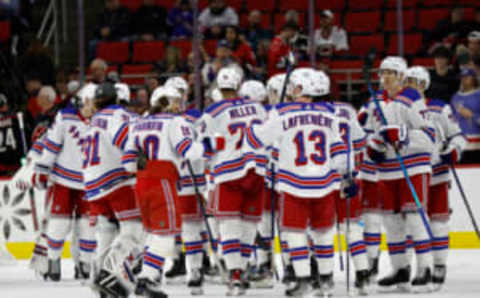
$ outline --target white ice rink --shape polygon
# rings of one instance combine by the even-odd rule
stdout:
[[[96,297],[88,287],[82,287],[79,282],[73,279],[73,263],[67,258],[63,263],[63,281],[56,283],[47,283],[36,279],[32,271],[28,269],[26,260],[19,262],[16,266],[0,267],[0,298],[83,298]],[[463,297],[480,298],[480,250],[451,250],[448,266],[447,281],[443,289],[439,292],[427,294],[395,293],[373,293],[370,297],[386,297],[390,298],[403,297],[451,297],[458,298]],[[278,283],[273,290],[257,290],[253,289],[248,291],[246,297],[284,297],[284,286]],[[339,271],[336,265],[335,280],[336,284],[335,297],[346,297],[345,274]],[[164,289],[170,297],[191,297],[188,288],[184,285],[168,286]],[[225,286],[207,284],[204,297],[225,297]],[[380,276],[388,273],[389,269],[388,259],[384,252],[382,256]]]

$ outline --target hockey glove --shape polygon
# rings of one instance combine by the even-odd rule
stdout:
[[[354,197],[357,195],[359,188],[357,184],[353,178],[344,176],[344,178],[341,183],[341,193],[340,197],[345,199],[349,199]]]
[[[32,180],[31,182],[32,186],[40,190],[43,190],[47,188],[48,179],[48,175],[47,174],[39,173],[34,173],[32,176]]]
[[[385,143],[384,143],[382,138],[381,138],[377,135],[373,135],[369,141],[368,143],[367,150],[367,154],[370,159],[376,163],[379,163],[383,161],[386,157],[386,148]]]
[[[395,148],[400,149],[408,144],[408,128],[404,125],[386,125],[381,127],[379,132],[380,134],[383,138],[385,142],[391,145]]]
[[[453,145],[449,145],[446,149],[441,152],[440,155],[442,162],[448,164],[455,164],[459,161],[460,157],[460,152],[457,147]]]
[[[223,137],[216,137],[212,138],[208,137],[205,137],[202,141],[204,148],[205,155],[210,156],[214,154],[219,151],[221,151],[225,149],[225,138]]]

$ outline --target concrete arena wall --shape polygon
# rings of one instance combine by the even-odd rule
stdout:
[[[1,180],[0,185],[0,245],[5,245],[12,254],[18,258],[29,258],[33,250],[34,240],[37,234],[34,229],[31,211],[31,195],[33,195],[39,223],[44,213],[45,192],[36,190],[31,193],[22,193],[15,188],[8,180]],[[457,186],[453,180],[450,192],[450,204],[453,211],[450,224],[451,228],[450,238],[451,240],[451,247],[454,249],[480,248],[480,241],[475,234],[469,217]],[[457,170],[467,196],[478,222],[480,223],[480,177],[480,166],[459,166]],[[63,257],[70,257],[69,242],[66,242]],[[385,248],[385,242],[382,238],[382,247]],[[346,248],[345,243],[341,247]],[[279,250],[277,242],[277,252]]]

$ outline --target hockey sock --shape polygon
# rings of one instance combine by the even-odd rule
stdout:
[[[47,231],[48,255],[49,259],[59,259],[61,256],[66,235],[67,235],[70,230],[72,220],[69,218],[56,218],[54,217],[49,220]]]
[[[70,250],[75,266],[79,265],[80,259],[80,249],[79,222],[79,218],[74,217],[73,221],[72,222],[72,234],[71,239]]]
[[[420,215],[416,213],[407,213],[406,217],[406,221],[408,225],[409,230],[412,235],[414,243],[417,262],[417,268],[421,269],[426,268],[431,268],[433,261],[431,250],[431,242]]]
[[[369,269],[367,256],[366,251],[366,246],[363,237],[363,230],[361,226],[356,222],[352,222],[350,225],[350,231],[348,236],[350,253],[356,270],[365,270]]]
[[[243,262],[241,254],[241,241],[243,234],[243,228],[244,226],[241,219],[237,218],[231,218],[227,219],[219,219],[219,228],[223,255],[227,269],[229,270],[238,269],[243,269]]]
[[[118,233],[118,229],[117,225],[113,222],[108,220],[105,216],[98,216],[96,226],[96,234],[95,238],[97,239],[97,252],[96,256],[99,267],[101,267],[106,254],[108,249],[117,235]]]
[[[412,235],[410,235],[409,231],[407,231],[406,242],[405,240],[406,248],[406,253],[407,259],[409,262],[409,263],[413,260],[413,256],[415,249],[415,247]]]
[[[241,245],[242,267],[245,271],[246,270],[248,262],[252,254],[254,246],[256,232],[256,228],[257,224],[256,222],[246,221],[247,220],[242,220],[243,229],[242,234],[241,241]]]
[[[378,258],[380,250],[379,250],[381,239],[381,229],[382,219],[380,214],[376,213],[367,213],[363,215],[363,218],[365,226],[364,231],[364,238],[367,249],[367,254],[369,259]]]
[[[176,234],[175,237],[175,253],[173,257],[173,259],[178,259],[180,255],[182,252],[182,238],[181,234]]]
[[[311,232],[311,236],[313,240],[314,246],[315,257],[317,261],[319,274],[324,275],[329,274],[333,272],[334,260],[334,234],[335,232],[333,226],[332,227],[319,230],[315,230]]]
[[[147,242],[148,247],[145,252],[143,265],[141,273],[139,274],[139,278],[147,278],[153,280],[158,276],[159,272],[162,272],[165,261],[165,257],[174,253],[175,249],[175,236],[173,235],[164,236],[156,235],[149,235]]]
[[[286,239],[285,238],[286,235],[283,233],[282,232],[281,250],[281,254],[283,261],[286,266],[289,265],[290,265],[290,256],[288,243]]]
[[[406,255],[406,245],[405,222],[403,219],[401,214],[384,214],[384,224],[386,232],[387,242],[390,257],[392,266],[394,271],[396,271],[401,268],[403,268],[409,264]]]
[[[272,241],[271,232],[271,215],[269,211],[262,214],[262,218],[258,226],[258,231],[260,235],[261,239],[260,243],[258,243],[257,258],[259,266],[260,265],[268,262],[268,255],[271,250]]]
[[[309,249],[308,244],[307,237],[305,232],[295,232],[283,232],[283,234],[288,243],[290,258],[292,264],[295,272],[296,277],[300,278],[303,277],[309,277],[311,273],[309,254]]]
[[[184,242],[185,248],[186,266],[187,272],[192,272],[193,269],[199,269],[202,265],[203,251],[203,244],[204,242],[202,238],[201,231],[203,227],[200,222],[196,221],[190,221],[184,220],[182,223],[182,237]]]
[[[142,245],[141,240],[143,229],[142,224],[140,220],[131,220],[127,221],[120,221],[120,230],[119,235],[115,238],[105,259],[104,266],[101,266],[113,272],[117,271],[118,272],[123,270],[123,264],[127,256],[131,254],[135,247]]]
[[[435,265],[446,265],[449,249],[449,228],[447,220],[439,221],[433,220],[431,222],[431,226],[434,237],[434,240],[432,246],[432,251]]]
[[[87,263],[90,263],[95,252],[97,246],[97,242],[95,238],[94,228],[90,226],[89,219],[86,217],[81,217],[76,220],[76,225],[78,230],[79,242],[80,257],[80,261]]]

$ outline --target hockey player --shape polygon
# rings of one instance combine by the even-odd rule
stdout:
[[[230,67],[221,68],[217,76],[217,85],[222,93],[224,100],[213,104],[207,108],[200,121],[200,134],[212,137],[218,134],[225,137],[225,150],[221,151],[210,160],[211,171],[217,185],[214,197],[214,211],[219,223],[219,229],[224,258],[226,266],[230,273],[228,295],[242,295],[245,291],[244,274],[252,249],[256,232],[256,224],[260,221],[263,208],[264,184],[263,178],[255,173],[256,155],[244,142],[245,129],[252,122],[260,122],[266,118],[266,111],[260,103],[237,97],[237,92],[241,83],[241,77],[237,70]]]
[[[373,100],[369,101],[366,108],[367,123],[364,128],[373,132],[369,138],[367,152],[370,158],[375,162],[379,175],[379,179],[383,181],[382,193],[383,197],[384,222],[393,272],[379,281],[379,286],[386,287],[397,285],[401,287],[408,286],[410,279],[410,269],[409,262],[405,253],[405,243],[407,226],[413,237],[417,259],[417,270],[416,275],[411,284],[415,291],[420,291],[429,286],[431,279],[431,272],[432,258],[430,250],[430,239],[420,215],[417,211],[414,199],[399,163],[396,158],[396,150],[400,154],[407,168],[407,173],[415,189],[421,204],[426,204],[426,199],[428,195],[429,177],[431,170],[430,162],[435,138],[433,127],[426,121],[422,115],[427,109],[421,96],[417,91],[411,88],[402,88],[402,83],[407,67],[406,63],[402,57],[389,57],[382,60],[380,67],[380,78],[384,89],[383,94],[377,96],[378,102],[382,109],[387,121],[387,125],[383,124],[378,111]]]
[[[122,105],[117,104],[117,94],[113,84],[109,83],[104,83],[97,88],[94,101],[96,112],[92,118],[90,126],[83,136],[83,151],[84,157],[83,166],[84,181],[86,193],[86,199],[90,205],[90,216],[94,219],[98,241],[98,251],[94,279],[95,290],[99,290],[104,295],[109,295],[117,297],[128,297],[128,290],[122,283],[122,276],[124,260],[139,243],[142,232],[142,225],[140,219],[140,212],[136,204],[134,192],[132,186],[135,181],[122,165],[122,157],[128,137],[129,114]],[[116,236],[116,226],[114,220],[118,221],[119,231]]]
[[[440,289],[445,280],[446,274],[446,263],[448,254],[449,238],[448,234],[449,230],[448,225],[450,215],[448,191],[450,179],[449,172],[449,166],[458,162],[462,153],[466,146],[467,142],[458,124],[453,115],[450,105],[440,100],[427,98],[425,96],[425,91],[429,88],[430,82],[430,76],[428,72],[424,67],[419,66],[415,66],[408,69],[406,73],[406,85],[419,91],[426,104],[428,109],[425,115],[427,119],[433,122],[437,136],[434,153],[432,157],[433,171],[430,183],[428,202],[427,208],[434,238],[432,244],[432,248],[434,267],[432,281],[435,289]]]
[[[294,287],[286,291],[287,296],[301,297],[309,292],[311,278],[308,243],[306,231],[308,225],[311,229],[311,236],[314,244],[320,275],[320,290],[317,295],[327,295],[332,292],[333,282],[331,278],[333,270],[333,241],[335,213],[335,196],[338,191],[341,177],[346,171],[346,146],[340,137],[337,119],[331,106],[323,103],[312,103],[314,97],[328,94],[328,82],[319,80],[313,69],[303,68],[294,71],[291,78],[292,94],[295,99],[295,103],[279,104],[276,108],[279,117],[270,117],[264,124],[251,126],[247,131],[247,142],[255,148],[267,146],[277,139],[279,142],[278,189],[281,193],[280,215],[283,234],[288,242],[291,259],[297,279]]]
[[[180,233],[180,213],[175,186],[179,178],[177,166],[183,159],[196,160],[206,155],[214,152],[208,139],[203,143],[194,141],[194,133],[190,125],[183,117],[162,113],[163,111],[170,110],[175,103],[179,101],[181,95],[174,87],[164,87],[155,91],[151,99],[151,108],[150,116],[139,120],[131,127],[130,134],[123,160],[125,166],[131,174],[137,172],[137,159],[140,154],[145,154],[147,161],[144,169],[138,171],[136,190],[138,202],[141,210],[143,225],[149,236],[142,271],[139,276],[135,293],[153,298],[166,297],[160,288],[160,284],[155,282],[155,278],[162,270],[166,256],[173,252],[175,244],[175,234]]]
[[[90,226],[88,216],[88,205],[84,199],[81,151],[81,135],[86,131],[89,120],[93,112],[93,105],[84,97],[84,101],[78,108],[70,106],[59,111],[53,124],[47,132],[43,144],[44,149],[41,156],[35,163],[34,174],[32,178],[32,185],[40,189],[46,189],[49,181],[52,185],[48,189],[47,204],[50,208],[49,212],[48,227],[46,232],[48,247],[48,269],[47,278],[58,282],[61,277],[61,255],[65,238],[70,231],[74,221],[78,220],[80,254],[80,261],[77,268],[80,278],[89,278],[91,258],[96,246],[93,230]]]
[[[363,229],[359,222],[361,218],[361,203],[357,192],[351,197],[346,197],[346,193],[338,192],[336,198],[336,202],[337,219],[344,234],[346,233],[346,204],[349,199],[349,211],[350,229],[346,238],[348,239],[348,251],[350,252],[356,271],[356,275],[355,286],[360,294],[364,295],[368,294],[369,275],[368,272],[368,262],[365,243],[363,237]],[[350,156],[349,154],[350,171],[349,176],[341,183],[354,184],[351,180],[355,178],[353,172],[356,172],[355,165],[355,156],[359,154],[363,150],[366,145],[366,135],[358,122],[354,108],[349,104],[341,102],[331,102],[335,115],[338,118],[340,134],[344,142],[349,148]],[[327,75],[323,71],[319,71],[315,74],[320,78],[317,80],[326,82],[326,89],[328,93],[321,97],[314,100],[318,101],[323,101],[328,100],[330,85],[330,81]]]

